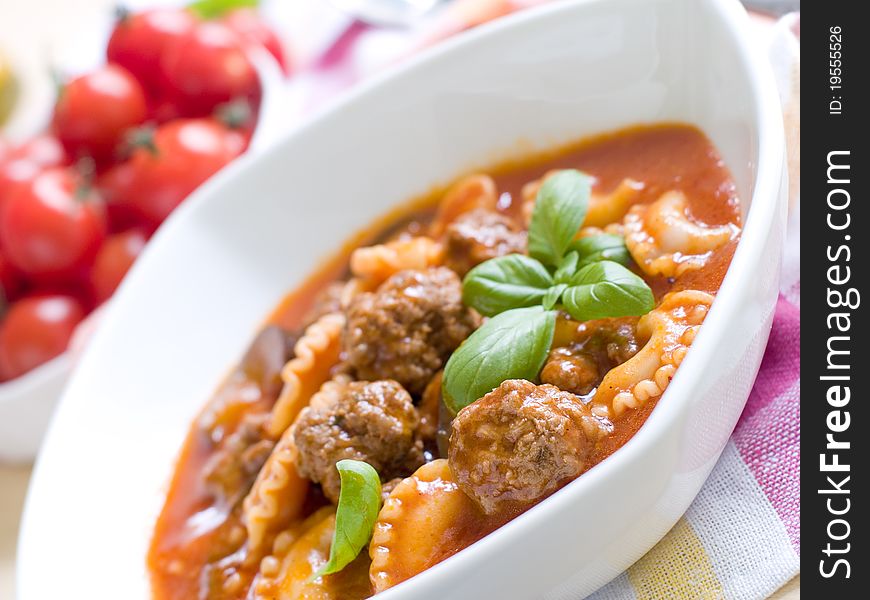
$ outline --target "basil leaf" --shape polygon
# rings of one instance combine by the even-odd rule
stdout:
[[[599,234],[601,235],[590,236],[574,240],[569,247],[570,250],[577,251],[580,257],[579,266],[583,267],[594,262],[605,260],[616,262],[628,266],[632,259],[628,251],[623,237],[615,234]]]
[[[602,318],[641,315],[650,311],[654,306],[654,298],[652,292],[644,280],[634,273],[618,263],[607,260],[593,263],[581,269],[572,280],[571,285],[562,295],[562,303],[571,316],[578,321],[584,321]]]
[[[564,283],[560,283],[555,285],[548,290],[541,303],[543,307],[547,310],[553,309],[558,302],[564,290],[568,288],[568,285]]]
[[[547,270],[538,261],[523,255],[513,254],[488,260],[472,269],[463,280],[463,302],[474,308],[483,315],[492,316],[513,308],[532,306],[540,304],[549,287],[553,285],[553,279]]]
[[[328,560],[310,579],[315,579],[322,576],[338,572],[355,559],[359,553],[366,545],[371,537],[381,504],[381,487],[380,478],[376,470],[366,462],[346,459],[337,462],[336,467],[340,473],[341,486],[335,521],[335,527]]]
[[[189,9],[202,19],[212,19],[220,17],[226,13],[239,8],[256,8],[259,4],[259,0],[197,0],[187,5]]]
[[[558,283],[565,283],[569,282],[577,270],[579,255],[577,251],[570,251],[562,260],[554,275],[554,280]]]
[[[445,368],[442,387],[444,401],[449,410],[454,414],[491,391],[507,379],[521,378],[535,380],[548,355],[554,334],[556,312],[546,310],[540,306],[509,310],[493,317],[471,335],[451,356]]]
[[[576,170],[563,170],[546,179],[538,191],[529,229],[528,247],[530,255],[547,265],[557,267],[585,218],[591,191],[591,177]]]

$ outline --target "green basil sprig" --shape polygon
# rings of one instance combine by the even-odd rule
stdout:
[[[553,277],[547,269],[538,261],[525,255],[513,254],[492,259],[478,265],[468,274],[463,283],[463,301],[485,316],[493,316],[509,309],[539,305],[549,289],[554,283]]]
[[[233,10],[241,8],[256,8],[259,4],[259,0],[196,0],[188,5],[188,9],[193,12],[202,19],[215,19]]]
[[[528,245],[529,255],[547,266],[557,267],[585,218],[587,212],[592,180],[588,175],[575,170],[563,170],[547,178],[538,191],[529,229]]]
[[[381,487],[380,478],[376,470],[366,462],[348,459],[337,461],[336,466],[339,472],[341,484],[340,493],[336,511],[335,526],[328,561],[316,572],[311,576],[312,580],[322,576],[338,572],[354,560],[370,540],[381,505]]]
[[[581,267],[598,261],[607,260],[619,263],[626,266],[630,265],[632,261],[631,257],[625,245],[624,237],[613,234],[600,234],[576,239],[569,245],[569,250],[576,251],[581,258],[579,263]]]
[[[654,307],[654,296],[644,280],[627,268],[632,261],[621,236],[606,234],[574,239],[586,216],[591,190],[591,177],[576,170],[564,170],[546,180],[538,192],[529,230],[529,256],[515,254],[492,259],[473,268],[463,280],[463,302],[491,319],[471,335],[452,355],[445,366],[442,388],[445,404],[454,414],[510,378],[535,380],[548,355],[554,334],[557,311],[560,307],[580,321],[611,317],[643,315]]]
[[[554,332],[556,312],[539,306],[508,310],[490,319],[469,337],[447,362],[443,384],[443,397],[446,405],[454,414],[467,405],[486,394],[509,378],[535,379],[548,355]]]
[[[592,263],[580,269],[571,280],[571,285],[562,293],[562,304],[569,314],[578,321],[584,321],[612,317],[632,316],[646,313],[654,307],[654,298],[651,290],[643,279],[625,267],[615,262],[605,260]]]

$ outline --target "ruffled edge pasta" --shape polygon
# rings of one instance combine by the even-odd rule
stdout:
[[[393,240],[384,244],[358,248],[352,254],[350,260],[351,272],[370,286],[378,285],[399,271],[410,269],[422,269],[443,264],[443,248],[440,243],[428,237],[419,236],[406,239]]]
[[[291,425],[284,433],[262,468],[250,492],[244,502],[244,521],[247,529],[249,545],[253,550],[261,549],[271,533],[285,527],[300,513],[308,488],[308,481],[299,474],[296,466],[297,450],[293,442],[293,429]],[[317,407],[334,402],[336,395],[340,394],[350,379],[347,375],[339,375],[335,379],[325,382],[318,391],[312,395],[308,404]]]
[[[259,473],[251,490],[244,500],[244,522],[247,532],[249,548],[255,552],[261,550],[268,539],[269,535],[299,516],[307,494],[309,482],[299,474],[296,468],[296,449],[289,441],[285,441],[286,435],[276,446]]]
[[[251,597],[255,600],[274,600],[276,596],[276,587],[282,584],[285,578],[289,575],[287,571],[298,565],[285,564],[285,560],[296,544],[305,539],[307,535],[316,529],[323,528],[331,529],[334,525],[335,508],[331,506],[326,506],[319,509],[304,520],[296,522],[283,530],[275,537],[270,553],[260,560],[259,573],[251,588]],[[314,542],[322,536],[317,535],[316,538],[308,541]]]
[[[369,547],[371,562],[369,574],[372,587],[376,594],[382,592],[423,571],[439,561],[438,556],[443,556],[438,547],[449,530],[456,527],[459,520],[473,510],[476,515],[477,510],[473,502],[459,487],[446,459],[441,458],[422,465],[410,476],[398,483],[386,499],[377,519]]]
[[[280,395],[273,408],[267,432],[274,438],[280,437],[293,421],[298,413],[307,403],[310,398],[330,376],[330,370],[338,362],[341,343],[341,336],[345,323],[345,316],[340,313],[330,313],[323,316],[308,327],[294,347],[295,355],[282,369],[281,375],[284,385]]]

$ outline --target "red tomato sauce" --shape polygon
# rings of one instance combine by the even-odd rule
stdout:
[[[523,185],[553,169],[576,168],[595,176],[595,192],[611,191],[626,177],[643,183],[638,202],[650,203],[669,190],[683,191],[689,199],[689,209],[695,219],[710,225],[740,224],[741,219],[735,187],[728,172],[709,140],[693,126],[674,124],[635,127],[588,139],[555,151],[488,169],[501,192],[500,210],[517,217]],[[154,598],[158,600],[207,599],[245,599],[259,565],[256,561],[245,562],[245,546],[238,533],[242,526],[240,506],[219,507],[203,482],[203,471],[216,447],[198,421],[193,424],[179,456],[163,510],[157,522],[148,559]],[[347,277],[350,252],[356,247],[389,238],[401,231],[418,231],[429,221],[443,190],[436,191],[392,212],[357,234],[282,301],[266,322],[289,330],[298,329],[320,293],[332,282]],[[657,298],[670,290],[697,289],[714,293],[720,286],[736,246],[736,240],[716,250],[706,266],[676,279],[646,278]],[[461,517],[433,558],[432,565],[475,542],[530,507],[522,507],[489,518],[475,511]],[[586,466],[592,468],[617,450],[637,432],[657,404],[656,398],[614,422],[614,433],[597,444]],[[209,584],[208,572],[217,564],[228,565],[238,573],[241,582],[237,588],[229,590]],[[234,371],[213,399],[233,393],[242,376]],[[312,485],[306,515],[326,503],[316,486]],[[267,411],[275,399],[264,397],[247,405],[246,411]]]

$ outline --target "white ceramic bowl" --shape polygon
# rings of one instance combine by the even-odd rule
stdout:
[[[393,75],[368,84],[260,156],[243,159],[204,186],[165,225],[126,280],[76,370],[55,417],[37,465],[26,508],[19,547],[19,600],[70,598],[141,600],[149,596],[145,558],[153,522],[161,507],[176,456],[190,423],[274,304],[344,239],[396,204],[471,169],[502,158],[638,122],[677,120],[695,123],[712,138],[732,172],[747,211],[743,237],[717,299],[689,355],[648,422],[624,448],[573,483],[477,544],[383,595],[383,599],[500,598],[578,598],[608,581],[647,551],[682,515],[714,465],[746,400],[767,339],[776,293],[784,222],[783,137],[776,91],[763,53],[750,47],[745,14],[735,0],[589,0],[543,7],[474,30],[417,59]]]
[[[36,455],[56,403],[62,392],[69,374],[71,361],[70,356],[67,353],[14,380],[0,384],[0,462],[25,463],[33,459]]]

